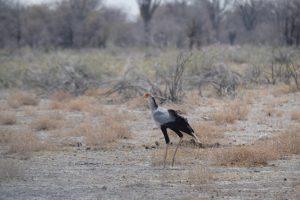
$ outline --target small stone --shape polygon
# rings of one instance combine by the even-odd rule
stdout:
[[[105,190],[107,190],[107,188],[108,187],[104,186],[100,189]]]
[[[285,181],[287,181],[287,178],[282,179]]]

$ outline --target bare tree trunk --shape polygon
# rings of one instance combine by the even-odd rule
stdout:
[[[152,18],[154,14],[154,13],[159,6],[160,4],[160,0],[137,0],[138,6],[139,6],[140,14],[144,22],[144,40],[145,46],[149,46],[150,44],[150,39],[151,35],[150,24]]]

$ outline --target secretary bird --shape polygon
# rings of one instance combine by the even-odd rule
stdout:
[[[166,145],[164,156],[164,163],[163,165],[165,169],[165,167],[168,148],[170,141],[167,131],[168,128],[175,132],[180,138],[173,155],[172,162],[172,166],[174,166],[175,158],[176,153],[179,147],[183,137],[182,131],[183,132],[193,137],[197,140],[198,143],[200,143],[198,138],[194,133],[194,131],[187,121],[187,119],[179,115],[175,110],[163,108],[163,107],[158,106],[156,102],[154,97],[149,93],[144,93],[144,97],[148,99],[149,107],[151,111],[152,117],[157,125],[159,126],[163,134],[165,139]]]

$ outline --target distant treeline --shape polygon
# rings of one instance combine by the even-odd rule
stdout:
[[[140,10],[140,17],[134,21],[129,19],[122,10],[105,6],[100,0],[62,0],[52,4],[30,5],[23,5],[17,0],[0,0],[0,48],[12,48],[25,47],[49,49],[54,48],[79,48],[86,47],[105,48],[109,45],[123,47],[132,47],[149,46],[161,48],[196,48],[215,43],[242,44],[246,43],[255,44],[299,46],[300,42],[300,0],[192,0],[188,1],[182,0],[167,1],[151,0],[137,0]]]

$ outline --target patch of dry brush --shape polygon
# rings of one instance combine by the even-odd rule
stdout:
[[[209,169],[208,168],[204,166],[199,165],[195,167],[190,171],[189,170],[188,177],[188,182],[192,184],[197,185],[205,184],[209,183],[213,181],[213,176]]]
[[[223,133],[221,131],[218,127],[211,123],[205,122],[202,123],[194,124],[193,127],[196,134],[201,142],[205,144],[210,144],[216,142],[216,140],[223,137]]]
[[[38,105],[39,101],[39,99],[36,94],[33,93],[28,91],[15,91],[15,92],[10,94],[7,99],[7,102],[9,106],[13,108],[17,108],[24,105],[26,106],[29,105],[34,106]]]
[[[291,120],[299,121],[300,119],[300,111],[295,111],[291,113]]]
[[[223,109],[214,113],[213,117],[216,123],[218,124],[233,123],[237,120],[244,120],[246,119],[249,112],[249,106],[245,103],[241,101],[237,100],[235,100],[235,101],[227,105],[224,105]]]
[[[295,129],[295,130],[284,132],[270,139],[262,141],[258,141],[252,145],[246,146],[238,146],[219,149],[212,153],[212,159],[215,164],[222,165],[233,165],[244,166],[267,165],[268,161],[275,160],[282,158],[283,156],[287,156],[293,154],[300,154],[300,129]]]
[[[0,143],[2,146],[6,148],[8,153],[15,153],[23,157],[24,158],[28,158],[34,152],[45,150],[49,149],[49,148],[48,144],[41,142],[37,136],[36,133],[28,131],[26,132],[14,132],[6,130],[2,130],[0,133]]]
[[[15,124],[17,120],[16,115],[15,113],[11,112],[1,112],[0,115],[0,124],[5,125],[11,125]]]
[[[39,116],[34,120],[32,121],[30,125],[32,129],[34,129],[38,131],[45,130],[50,130],[55,129],[59,126],[63,119],[63,116],[58,113],[48,113],[50,114],[45,114],[41,116]]]

